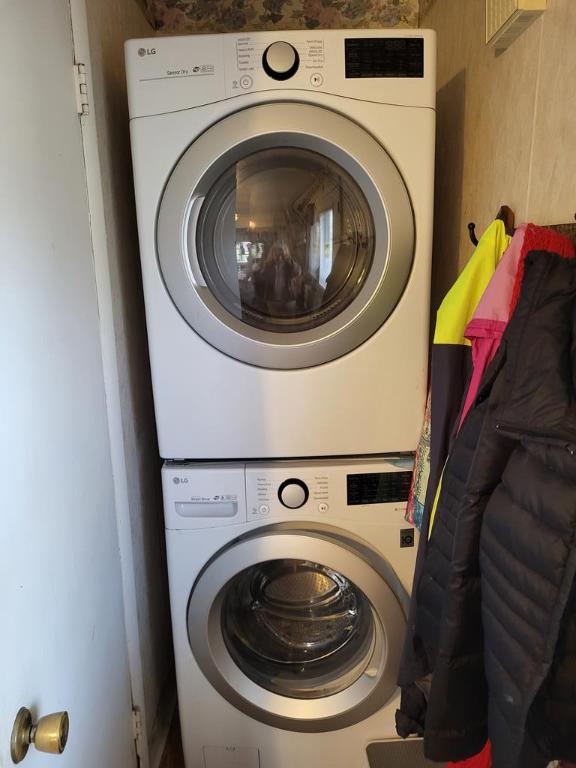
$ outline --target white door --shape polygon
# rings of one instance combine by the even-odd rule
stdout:
[[[136,763],[131,728],[131,698],[123,614],[121,580],[100,343],[98,311],[80,128],[75,101],[69,0],[2,0],[0,32],[0,315],[0,539],[2,545],[0,559],[0,767],[10,767],[10,734],[18,708],[28,706],[35,717],[61,710],[70,712],[69,743],[60,758],[29,750],[24,767],[128,768]]]

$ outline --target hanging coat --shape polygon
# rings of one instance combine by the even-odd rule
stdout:
[[[425,754],[434,761],[461,760],[480,751],[489,735],[492,743],[494,768],[543,768],[550,759],[576,760],[576,705],[571,694],[576,688],[576,600],[572,588],[576,571],[576,361],[572,352],[576,342],[576,263],[542,251],[528,256],[519,304],[454,445],[446,467],[436,523],[418,590],[415,640],[426,658],[425,668],[433,674],[426,715]]]
[[[488,365],[497,351],[503,334],[517,301],[524,268],[524,264],[528,251],[533,248],[552,250],[566,257],[574,257],[574,247],[571,241],[549,229],[529,224],[518,227],[508,248],[500,261],[490,282],[479,303],[475,312],[466,329],[466,337],[472,342],[472,373],[459,421],[459,428],[476,396],[481,379]],[[488,742],[477,755],[461,763],[450,763],[450,768],[490,768],[491,764],[490,746]],[[407,714],[410,710],[410,696],[407,700],[408,707],[403,707],[405,714],[399,714],[399,721],[405,720],[404,733],[423,733],[423,721],[427,703],[423,698],[420,705],[420,721],[412,724],[412,730],[406,724],[411,721]],[[430,515],[429,531],[432,527],[434,517]]]
[[[471,344],[464,336],[466,328],[499,262],[511,239],[506,233],[504,223],[495,219],[485,231],[468,263],[446,296],[438,311],[431,357],[430,418],[431,433],[427,436],[425,425],[423,439],[430,442],[419,453],[419,461],[430,461],[427,468],[417,463],[416,473],[419,477],[418,486],[413,486],[413,493],[417,493],[420,506],[424,498],[424,507],[417,510],[422,522],[413,585],[418,583],[428,546],[428,531],[434,496],[448,452],[450,441],[459,412],[471,368]],[[406,638],[398,678],[399,686],[410,686],[426,674],[419,651],[412,642],[416,604],[413,591]],[[412,733],[413,723],[403,723],[400,712],[398,726],[399,735]],[[407,513],[414,518],[416,505],[412,502]],[[412,690],[407,696],[418,697],[424,695]]]

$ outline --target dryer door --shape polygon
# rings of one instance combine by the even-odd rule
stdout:
[[[405,615],[400,601],[407,597],[389,565],[366,547],[324,530],[289,530],[281,526],[264,529],[231,545],[216,555],[198,577],[189,600],[187,621],[190,645],[199,667],[217,690],[235,707],[261,721],[287,730],[317,732],[339,729],[363,720],[385,704],[396,690],[396,679],[405,629]]]
[[[384,148],[354,122],[325,108],[295,103],[276,103],[252,107],[231,115],[209,128],[187,149],[170,176],[160,203],[157,224],[157,251],[164,283],[181,315],[198,334],[222,352],[244,362],[267,368],[298,368],[315,366],[342,356],[364,342],[384,323],[401,297],[409,276],[414,252],[414,224],[410,200],[401,175]]]

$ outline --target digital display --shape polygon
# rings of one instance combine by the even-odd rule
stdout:
[[[418,37],[396,38],[349,38],[345,40],[345,78],[422,78],[424,74],[424,39]]]
[[[354,474],[347,475],[347,504],[351,506],[358,505],[403,502],[408,500],[412,477],[412,472],[408,471],[400,472],[372,473]]]

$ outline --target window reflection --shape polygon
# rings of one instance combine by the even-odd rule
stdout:
[[[371,265],[374,246],[373,222],[367,202],[360,188],[345,171],[323,156],[306,150],[287,148],[260,151],[241,160],[218,180],[207,196],[200,215],[198,249],[201,266],[209,286],[218,300],[231,312],[245,321],[260,328],[287,331],[313,327],[335,316],[352,301],[361,289]]]
[[[333,261],[333,209],[329,209],[320,213],[319,220],[319,243],[318,247],[319,253],[319,271],[318,278],[321,285],[325,290],[327,284],[327,280],[332,271]]]

